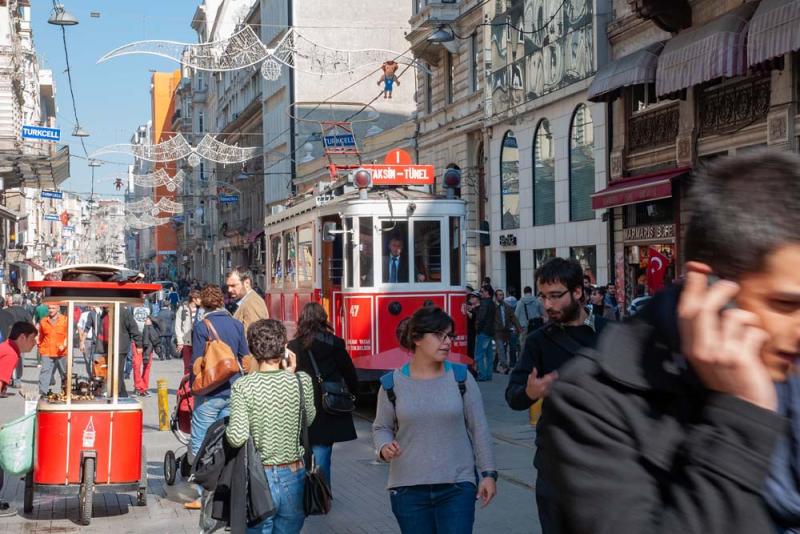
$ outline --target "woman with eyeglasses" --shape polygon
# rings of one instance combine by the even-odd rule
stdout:
[[[373,430],[375,449],[380,460],[390,463],[388,486],[392,508],[402,533],[439,534],[465,534],[473,531],[476,497],[484,507],[495,497],[497,475],[493,458],[491,436],[483,407],[481,394],[475,381],[464,366],[447,361],[455,335],[453,319],[440,308],[427,306],[418,310],[398,327],[398,336],[401,346],[412,352],[410,363],[382,378]]]

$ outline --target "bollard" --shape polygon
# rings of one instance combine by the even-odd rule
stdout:
[[[168,390],[166,379],[157,379],[157,386],[158,407],[159,431],[165,431],[169,430],[169,420],[168,413],[169,409]]]
[[[529,409],[529,422],[531,426],[535,426],[538,422],[541,413],[542,399],[538,399]]]

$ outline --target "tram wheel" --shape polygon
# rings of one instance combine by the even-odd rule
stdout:
[[[83,468],[83,480],[80,487],[79,496],[79,523],[84,526],[90,525],[93,509],[93,502],[95,479],[95,458],[85,458]]]
[[[31,471],[26,474],[25,479],[24,492],[23,511],[26,515],[32,513],[33,509],[34,490],[33,481],[33,472]]]
[[[168,485],[173,485],[175,481],[177,472],[177,463],[175,455],[172,450],[168,450],[165,456],[163,464],[163,468],[164,476],[165,480]]]

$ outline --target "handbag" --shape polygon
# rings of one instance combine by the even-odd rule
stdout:
[[[221,341],[218,334],[209,320],[205,318],[204,323],[208,329],[210,337],[206,343],[202,357],[197,359],[192,367],[195,378],[192,384],[192,394],[197,395],[204,395],[216,389],[225,383],[233,376],[241,371],[238,360],[231,349],[225,342]]]
[[[343,415],[352,413],[355,409],[355,396],[351,394],[343,380],[335,381],[324,381],[320,372],[312,352],[309,348],[308,352],[321,393],[321,405],[323,410],[327,413],[333,415]]]
[[[328,513],[331,508],[332,493],[325,477],[314,462],[314,458],[308,435],[308,427],[303,388],[300,376],[295,374],[298,383],[300,403],[300,437],[304,452],[304,462],[305,466],[303,503],[305,515],[323,515]]]

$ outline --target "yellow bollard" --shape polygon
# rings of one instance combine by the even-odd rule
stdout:
[[[541,413],[542,399],[538,399],[529,409],[529,422],[531,426],[535,426],[538,422],[540,415],[541,417]]]
[[[157,382],[158,409],[159,427],[160,432],[169,430],[169,418],[168,414],[169,408],[168,392],[167,381],[164,379],[158,379]]]

